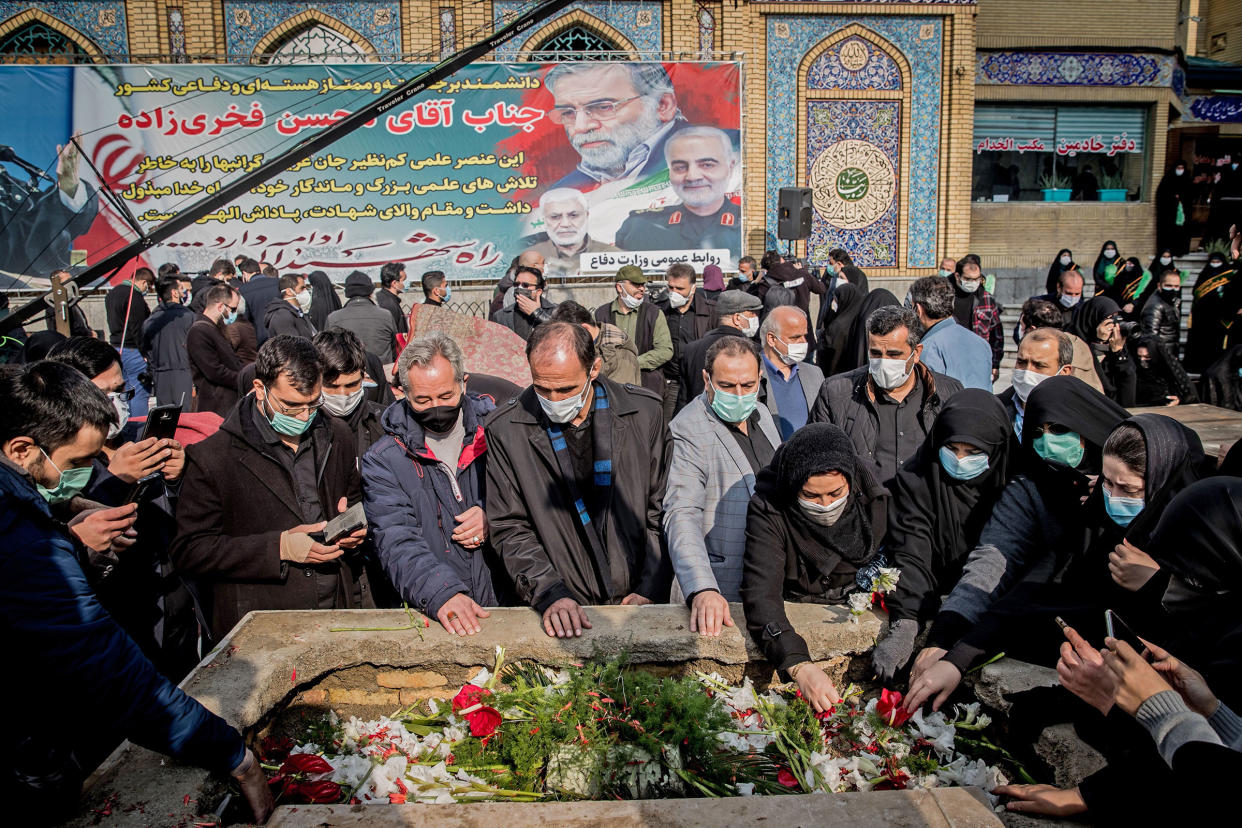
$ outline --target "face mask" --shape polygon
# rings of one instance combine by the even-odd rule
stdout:
[[[118,416],[118,422],[110,426],[107,436],[107,440],[111,440],[119,436],[130,416],[130,401],[119,394],[109,392],[108,396]]]
[[[778,341],[787,346],[787,353],[783,354],[779,354],[781,361],[787,365],[794,365],[804,360],[808,352],[808,343],[786,343],[778,337]]]
[[[543,412],[553,423],[562,424],[570,422],[579,412],[585,403],[587,393],[590,387],[590,379],[579,394],[559,401],[549,401],[537,393],[535,394]]]
[[[1159,260],[1162,265],[1169,265],[1172,261],[1171,257],[1163,256]]]
[[[690,298],[671,290],[668,293],[668,299],[670,307],[674,309],[680,308],[688,304]]]
[[[944,270],[946,269],[940,269],[938,272],[942,278],[949,278],[953,275],[954,271]]]
[[[712,385],[713,392],[711,404],[713,410],[723,421],[731,423],[739,423],[749,418],[757,406],[758,391],[742,395],[721,391]]]
[[[958,284],[961,290],[969,294],[975,293],[978,289],[981,283],[979,280],[961,280]]]
[[[1180,288],[1166,289],[1161,287],[1160,292],[1161,296],[1167,301],[1171,303],[1179,302],[1181,297],[1181,292]]]
[[[939,457],[942,468],[953,478],[960,481],[970,480],[978,477],[989,469],[989,457],[984,453],[974,454],[960,459],[948,446],[940,446]]]
[[[1231,162],[1231,168],[1236,171],[1239,167],[1239,163],[1237,162]]]
[[[1012,385],[1019,400],[1025,404],[1032,390],[1040,383],[1050,377],[1031,370],[1020,369],[1013,372]]]
[[[447,302],[451,299],[452,295],[452,291],[451,287],[446,286],[445,291],[444,298],[443,296],[442,302]]]
[[[1223,262],[1219,261],[1213,261],[1209,263],[1209,267],[1213,269],[1219,269],[1223,267]]]
[[[1063,465],[1075,469],[1082,461],[1085,450],[1079,435],[1073,431],[1062,434],[1043,433],[1034,441],[1033,447],[1038,456],[1046,461]]]
[[[1175,169],[1175,175],[1180,177],[1184,174],[1184,170],[1182,169]]]
[[[822,526],[832,526],[837,522],[848,499],[848,494],[826,506],[799,498],[797,503],[805,517],[812,522]]]
[[[1106,259],[1113,259],[1116,255],[1116,250],[1106,250],[1102,253]]]
[[[747,337],[753,337],[757,335],[760,325],[759,321],[757,317],[752,317],[747,319],[746,326],[743,331]]]
[[[1135,498],[1112,496],[1107,487],[1102,487],[1105,504],[1105,510],[1107,514],[1114,522],[1123,527],[1127,527],[1144,508],[1145,502],[1143,498]]]
[[[222,316],[221,322],[225,325],[229,325],[234,324],[237,320],[239,315],[239,311],[232,311]]]
[[[187,305],[191,303],[192,299],[192,291],[187,291],[181,295],[180,304],[183,305]]]
[[[907,360],[872,358],[869,361],[869,371],[873,380],[878,387],[886,391],[897,388],[906,382],[910,376],[913,368],[907,369]]]
[[[277,433],[285,436],[298,437],[304,434],[313,423],[318,412],[312,410],[308,419],[304,421],[296,417],[277,412],[267,400],[271,393],[264,387],[265,393],[265,404],[274,411],[268,422]]]
[[[49,504],[58,504],[69,500],[81,493],[88,483],[93,470],[90,466],[65,470],[61,470],[52,460],[46,452],[40,449],[48,463],[59,472],[59,479],[57,485],[50,489],[36,482],[36,487],[39,492]]]
[[[435,406],[420,411],[410,408],[412,417],[424,430],[439,434],[451,431],[456,424],[465,398],[463,393],[456,405],[449,405]]]
[[[737,277],[740,282],[745,283],[749,282],[751,278],[749,274],[739,272],[738,277]]]
[[[1061,256],[1059,260],[1061,265],[1064,267],[1068,267],[1072,262],[1072,257],[1068,256]]]
[[[632,310],[635,310],[643,304],[643,297],[637,296],[631,296],[630,294],[622,292],[619,296],[623,304]]]
[[[354,411],[363,398],[364,389],[360,387],[357,391],[344,395],[322,394],[323,408],[330,414],[340,417],[346,417]]]
[[[1062,294],[1059,298],[1059,301],[1062,306],[1066,308],[1071,308],[1078,304],[1082,296],[1071,296]]]
[[[299,306],[303,312],[308,312],[311,306],[313,299],[312,291],[304,289],[304,290],[296,295],[296,299]]]

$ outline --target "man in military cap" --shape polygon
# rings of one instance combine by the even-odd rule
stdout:
[[[725,131],[710,126],[695,126],[679,130],[671,136],[665,145],[671,187],[682,203],[656,209],[634,211],[625,220],[616,234],[616,245],[625,250],[652,250],[721,248],[737,250],[740,243],[740,207],[725,198],[738,161],[731,139]]]
[[[640,268],[634,265],[626,265],[617,270],[614,285],[617,295],[613,301],[596,308],[595,318],[598,322],[612,324],[624,331],[636,345],[639,353],[638,360],[643,386],[661,395],[664,387],[662,368],[673,356],[673,345],[666,318],[655,305],[645,300],[647,279]]]

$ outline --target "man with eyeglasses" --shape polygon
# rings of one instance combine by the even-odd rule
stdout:
[[[664,167],[663,146],[669,135],[687,123],[680,116],[672,82],[662,65],[657,63],[561,63],[549,71],[543,82],[555,99],[547,117],[563,126],[570,143],[582,159],[576,169],[554,184],[554,188],[592,189],[598,185],[616,181],[641,179],[661,171]]]
[[[491,321],[513,330],[524,340],[528,340],[538,324],[550,321],[556,306],[544,296],[545,278],[542,271],[534,267],[519,264],[514,272],[513,281],[514,292],[512,302],[506,304],[492,315]]]
[[[365,527],[337,539],[323,536],[326,523],[362,498],[355,436],[343,420],[322,415],[322,367],[315,346],[304,338],[278,334],[259,348],[252,390],[232,408],[219,431],[189,449],[177,515],[178,531],[170,550],[178,570],[213,588],[213,633],[218,640],[251,610],[344,609],[374,606],[361,555],[356,551],[366,538]]]
[[[225,417],[238,399],[237,385],[241,362],[225,334],[225,327],[237,321],[242,300],[240,293],[226,283],[209,288],[204,298],[204,308],[186,335],[186,346],[195,392],[194,411],[210,411]]]

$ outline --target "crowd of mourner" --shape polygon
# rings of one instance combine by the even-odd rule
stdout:
[[[870,670],[885,687],[902,687],[906,709],[940,709],[972,671],[999,654],[1056,668],[1061,682],[1013,722],[1071,722],[1108,763],[1073,789],[1023,784],[1001,788],[1010,809],[1106,822],[1141,819],[1223,799],[1242,746],[1242,602],[1242,449],[1207,457],[1197,434],[1171,417],[1126,409],[1200,402],[1242,410],[1242,280],[1236,272],[1242,236],[1231,230],[1232,250],[1213,253],[1192,287],[1190,327],[1183,338],[1183,273],[1167,250],[1145,263],[1107,241],[1090,268],[1062,249],[1009,332],[978,257],[945,258],[937,275],[916,279],[903,299],[869,283],[845,250],[833,250],[825,273],[776,252],[741,259],[736,274],[675,263],[658,279],[628,265],[615,273],[615,299],[595,309],[549,299],[540,252],[518,255],[496,286],[488,317],[524,342],[530,386],[467,368],[462,345],[443,333],[411,334],[406,269],[398,262],[344,279],[344,304],[325,273],[283,273],[242,255],[192,279],[172,265],[140,270],[107,293],[108,332],[94,332],[80,306],[69,307],[72,335],[24,331],[22,357],[0,373],[1,608],[14,673],[0,691],[12,713],[3,742],[3,793],[31,825],[72,813],[82,781],[122,739],[236,777],[260,821],[272,808],[263,772],[239,733],[175,686],[249,611],[410,607],[457,636],[480,632],[494,607],[531,607],[549,637],[583,636],[598,605],[684,606],[691,635],[716,636],[736,624],[817,712],[833,707],[840,693],[786,613],[787,601],[846,606],[868,600],[879,570],[899,570],[897,589],[886,595]],[[421,274],[423,304],[453,309],[444,273]],[[1018,344],[1011,385],[993,394],[1008,335]]]

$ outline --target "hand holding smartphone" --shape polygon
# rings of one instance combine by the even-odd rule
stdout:
[[[1148,657],[1149,653],[1147,646],[1131,628],[1112,609],[1105,609],[1105,624],[1107,635],[1119,641],[1124,641],[1128,644],[1141,656]]]

